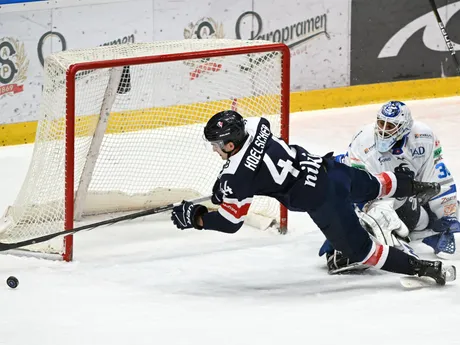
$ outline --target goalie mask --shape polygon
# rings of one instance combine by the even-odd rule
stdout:
[[[387,152],[394,146],[396,142],[404,138],[411,130],[413,122],[410,110],[404,102],[396,101],[390,101],[382,106],[377,115],[374,137],[375,136],[376,149],[380,152]]]
[[[215,114],[207,123],[204,129],[204,136],[206,140],[213,145],[218,146],[223,151],[228,154],[232,153],[223,150],[224,146],[232,141],[236,148],[240,148],[246,137],[245,124],[243,117],[238,112],[231,110],[227,110]]]

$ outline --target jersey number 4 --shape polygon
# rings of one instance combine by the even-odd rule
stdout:
[[[282,185],[289,174],[293,175],[295,177],[299,176],[300,171],[293,166],[293,162],[288,159],[278,159],[277,166],[283,169],[279,172],[271,158],[266,153],[263,159],[275,183]],[[301,161],[302,169],[303,170],[307,169],[308,174],[306,176],[305,185],[309,185],[315,188],[318,173],[322,161],[322,157],[314,157],[302,152],[302,155],[305,159],[305,161]],[[293,149],[288,146],[285,142],[275,137],[272,137],[286,152],[293,160],[297,156]]]

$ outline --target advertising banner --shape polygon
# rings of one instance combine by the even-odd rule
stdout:
[[[152,41],[153,31],[153,6],[152,1],[137,1],[132,3],[126,2],[121,2],[20,12],[0,13],[0,124],[37,120],[39,111],[43,78],[43,59],[51,53],[69,49],[86,48],[107,45]]]
[[[87,1],[75,1],[61,2],[55,6],[45,5],[41,9],[36,6],[31,10],[16,9],[9,12],[2,8],[0,12],[0,124],[34,121],[38,118],[43,80],[43,58],[54,52],[71,49],[96,47],[101,45],[124,44],[165,40],[231,38],[283,42],[291,48],[291,91],[319,89],[349,85],[349,62],[350,0],[286,0],[282,2],[274,0],[235,0],[231,2],[200,0],[185,0],[181,1],[157,0],[116,1],[112,2],[91,0]]]
[[[406,80],[432,78],[456,75],[455,66],[449,53],[439,27],[428,0],[421,1],[405,0],[352,0],[351,27],[351,85]],[[456,50],[460,50],[460,0],[436,0],[439,13]]]
[[[154,40],[174,40],[187,38],[210,39],[216,38],[260,39],[287,44],[291,49],[291,91],[318,89],[349,85],[349,0],[312,0],[308,1],[286,0],[282,2],[274,0],[237,0],[226,4],[204,0],[186,0],[181,2],[179,7],[174,3],[163,1],[156,3],[154,18]],[[184,12],[184,8],[190,9]]]

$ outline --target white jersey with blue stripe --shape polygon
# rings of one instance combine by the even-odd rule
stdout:
[[[370,124],[364,127],[354,136],[343,162],[350,166],[366,170],[372,174],[376,174],[385,171],[392,171],[399,166],[405,166],[415,173],[415,180],[425,182],[438,182],[442,185],[440,193],[429,201],[430,210],[435,213],[438,218],[445,216],[455,217],[457,212],[457,197],[455,181],[448,168],[444,158],[440,141],[433,132],[430,127],[423,123],[414,121],[411,131],[406,137],[395,145],[390,151],[382,153],[376,150],[374,134],[374,124]]]

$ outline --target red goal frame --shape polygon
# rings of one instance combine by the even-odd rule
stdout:
[[[71,230],[74,226],[74,162],[75,140],[75,78],[77,73],[81,71],[125,66],[187,60],[205,58],[219,57],[254,53],[275,52],[280,52],[282,56],[281,61],[281,107],[280,111],[281,121],[281,136],[288,144],[289,134],[290,86],[290,50],[285,44],[279,43],[268,44],[242,47],[224,48],[192,52],[177,53],[151,56],[127,58],[113,60],[77,63],[70,65],[66,72],[66,133],[65,148],[66,152],[65,161],[65,217],[64,224],[65,230]],[[65,261],[71,261],[73,257],[73,236],[69,235],[64,238],[64,252],[62,256]],[[287,230],[287,209],[281,205],[280,210],[280,232],[284,234]]]

